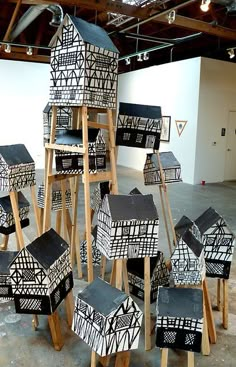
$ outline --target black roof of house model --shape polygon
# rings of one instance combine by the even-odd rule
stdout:
[[[82,129],[76,130],[64,129],[66,130],[59,131],[56,137],[56,142],[57,144],[74,145],[74,144],[77,145],[83,144],[83,138]],[[96,141],[97,136],[99,132],[99,129],[93,128],[89,128],[88,131],[88,142],[90,142],[91,143]]]
[[[0,275],[5,275],[10,274],[9,264],[10,266],[10,264],[18,253],[18,251],[0,251]]]
[[[176,233],[178,233],[181,238],[185,232],[192,227],[193,223],[188,217],[184,215],[181,218],[177,223],[174,228]]]
[[[195,223],[199,229],[202,235],[207,229],[208,229],[222,217],[211,207],[208,208],[208,209],[195,220]]]
[[[155,106],[145,105],[126,103],[120,102],[119,107],[119,114],[122,115],[126,115],[130,116],[147,118],[152,119],[158,119],[162,118],[161,110],[161,106]]]
[[[113,311],[119,307],[126,299],[128,296],[127,294],[112,286],[108,283],[97,277],[93,282],[88,285],[82,292],[78,294],[78,297],[86,303],[93,307],[95,310],[105,316],[109,315]]]
[[[5,196],[0,198],[0,204],[6,213],[12,213],[12,207],[9,195]],[[29,202],[21,192],[19,190],[18,195],[18,207],[19,209],[24,208],[30,206],[30,204]]]
[[[198,258],[203,250],[203,245],[193,234],[190,230],[188,230],[183,234],[182,238],[183,240],[193,252]]]
[[[27,150],[24,144],[16,144],[12,145],[0,146],[0,154],[8,165],[10,166],[22,164],[34,163],[34,162],[31,156]]]

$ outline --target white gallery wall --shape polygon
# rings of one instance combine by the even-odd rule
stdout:
[[[199,57],[148,68],[119,75],[118,102],[136,103],[161,106],[163,115],[171,115],[171,134],[169,143],[161,143],[160,151],[172,151],[181,164],[183,181],[192,184],[196,184],[202,181],[211,182],[224,181],[225,138],[220,136],[221,128],[227,125],[227,114],[230,109],[236,109],[236,65],[231,63]],[[119,147],[118,164],[137,169],[142,171],[147,150],[123,147]],[[179,136],[176,125],[175,120],[182,120],[187,122],[181,135]]]
[[[43,110],[48,101],[49,91],[49,65],[29,62],[12,61],[4,60],[0,60],[0,88],[1,122],[0,145],[19,144],[24,144],[34,160],[36,164],[36,168],[44,168],[43,128]]]

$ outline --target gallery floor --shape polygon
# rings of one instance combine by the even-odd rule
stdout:
[[[64,342],[64,346],[61,351],[55,351],[52,344],[46,316],[39,316],[39,328],[35,331],[32,327],[32,317],[28,315],[15,315],[13,303],[0,300],[0,367],[30,367],[34,366],[41,367],[89,367],[91,354],[88,346],[67,327],[64,303],[60,304],[59,311]],[[190,185],[182,183],[173,184],[168,186],[169,199],[172,210],[173,220],[175,224],[183,214],[194,220],[210,206],[225,218],[232,230],[236,233],[236,182],[227,182],[215,184],[207,184],[203,185]],[[195,366],[204,367],[216,367],[220,366],[235,367],[236,352],[236,255],[235,253],[229,281],[229,326],[226,331],[222,326],[220,312],[216,310],[216,280],[208,279],[208,283],[212,304],[217,336],[216,344],[211,344],[210,356],[204,356],[200,353],[195,353]],[[149,193],[153,194],[160,218],[160,248],[167,258],[169,256],[160,203],[159,191],[157,186],[144,186],[142,173],[122,167],[118,167],[118,185],[120,194],[128,194],[135,186],[143,193]],[[143,332],[139,344],[139,349],[131,352],[130,367],[160,367],[160,350],[155,347],[155,304],[151,305],[153,331],[152,338],[152,347],[151,351],[145,351]],[[187,366],[187,352],[172,349],[169,353],[168,367],[182,367]],[[24,229],[24,235],[26,244],[36,237],[34,217],[32,212],[30,226]],[[78,280],[76,267],[74,271],[75,286],[73,290],[74,296],[86,285],[86,266],[83,266],[84,278]],[[79,224],[81,233],[83,233],[84,220],[83,205],[83,184],[79,195]],[[43,171],[36,171],[37,185],[43,181]],[[10,235],[9,249],[15,249],[15,235]],[[109,279],[110,264],[107,265],[106,277]],[[140,300],[135,299],[142,309],[144,305]],[[97,266],[94,273],[99,276],[99,270]],[[31,200],[26,188],[24,194]],[[114,367],[114,358],[109,365]]]

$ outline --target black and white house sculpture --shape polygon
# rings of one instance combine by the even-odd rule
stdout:
[[[104,29],[96,25],[70,15],[66,14],[63,21],[49,44],[51,48],[51,67],[50,96],[49,103],[53,105],[64,106],[82,106],[115,109],[116,104],[118,69],[118,60],[119,52]]]
[[[8,235],[15,232],[15,221],[14,217],[11,203],[9,194],[0,198],[0,233],[5,234],[3,235]],[[21,227],[23,228],[29,225],[29,220],[28,216],[29,214],[30,204],[21,191],[19,191],[18,194],[18,210],[20,221]]]
[[[150,285],[151,289],[150,296],[150,301],[151,303],[155,301],[157,297],[158,286],[169,286],[170,278],[169,271],[165,263],[164,257],[162,252],[158,251],[158,256],[150,258]],[[127,264],[128,277],[128,281],[130,293],[134,295],[143,300],[144,300],[145,287],[144,286],[144,258],[137,258],[135,259],[128,259]]]
[[[95,213],[98,213],[100,207],[103,199],[105,195],[110,193],[110,185],[109,181],[105,181],[103,182],[99,182],[95,188],[91,196],[91,210],[92,208]]]
[[[172,271],[174,283],[176,285],[183,285],[187,284],[192,285],[197,285],[201,283],[205,276],[205,268],[204,251],[202,243],[197,240],[197,239],[189,229],[183,235],[177,243],[175,248],[171,256]]]
[[[50,229],[20,251],[9,266],[16,313],[24,313],[49,315],[53,313],[72,288],[73,286],[73,278],[72,269],[70,261],[70,253],[68,244],[52,229]]]
[[[56,135],[61,129],[72,128],[72,121],[73,115],[72,108],[67,106],[57,106],[56,128]],[[43,119],[44,139],[44,143],[48,143],[50,138],[51,127],[52,115],[52,107],[48,102],[43,111]]]
[[[157,302],[156,336],[156,346],[162,348],[167,348],[180,349],[188,351],[197,352],[201,352],[201,345],[203,326],[203,295],[201,289],[191,288],[173,288],[159,287]]]
[[[26,148],[24,144],[16,144],[10,145],[0,146],[0,191],[18,191],[26,187],[35,185],[35,164],[31,156]]]
[[[141,105],[137,104],[125,103],[121,102],[119,106],[119,111],[117,123],[116,136],[116,145],[128,146],[131,147],[159,149],[160,141],[160,137],[162,125],[162,120],[161,107],[157,106]]]
[[[204,253],[206,265],[206,273],[207,277],[215,277],[219,278],[228,279],[229,277],[231,264],[233,256],[235,240],[235,234],[231,231],[223,217],[217,213],[214,209],[210,207],[200,216],[195,220],[195,224],[199,229],[202,236],[202,241],[204,248]]]
[[[54,211],[58,211],[63,209],[62,204],[62,194],[60,182],[57,181],[52,183],[52,193],[51,197],[52,201],[51,208]],[[39,208],[43,209],[44,207],[45,196],[44,183],[40,184],[38,188],[37,203]],[[70,209],[72,207],[71,192],[68,181],[66,182],[65,197],[65,205],[66,209]]]
[[[105,141],[102,134],[101,129],[89,128],[88,131],[88,146],[89,168],[89,173],[95,173],[98,171],[104,171],[106,168],[106,146]],[[83,165],[83,154],[74,152],[75,153],[56,150],[55,153],[56,165],[56,169],[57,173],[75,173],[82,174],[84,170]],[[58,144],[75,146],[82,147],[83,145],[83,136],[82,129],[76,130],[68,130],[63,131],[57,136],[56,143]]]
[[[91,237],[92,255],[92,262],[94,266],[97,266],[101,265],[101,253],[96,246],[97,230],[97,226],[95,226],[92,231],[91,233]],[[87,264],[87,241],[85,240],[83,240],[80,245],[80,254],[81,264]]]
[[[172,152],[160,152],[159,155],[162,168],[163,176],[165,183],[173,183],[182,181],[181,174],[181,165],[177,160]],[[161,173],[159,164],[156,153],[148,153],[146,156],[146,160],[144,166],[143,172],[144,176],[144,181],[145,185],[162,184]]]
[[[102,204],[98,213],[97,228],[97,240],[96,244],[98,248],[105,257],[109,259],[113,259],[145,257],[145,256],[152,257],[157,256],[158,250],[159,217],[153,199],[153,195],[105,195]]]
[[[108,283],[97,277],[93,282],[88,285],[81,293],[78,293],[75,305],[72,330],[99,355],[103,357],[118,352],[126,351],[138,348],[139,339],[143,315],[137,304],[133,300],[130,296],[116,288],[113,287]]]
[[[8,299],[13,299],[12,288],[10,274],[9,266],[18,253],[17,251],[0,251],[0,300],[1,298]]]
[[[187,217],[188,216],[183,215],[179,221],[178,221],[174,227],[175,232],[177,241],[179,241],[186,231],[190,230],[194,235],[200,242],[202,241],[201,234],[198,227],[197,226],[192,220]]]

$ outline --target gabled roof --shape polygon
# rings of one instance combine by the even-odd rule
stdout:
[[[5,212],[7,213],[11,213],[13,211],[9,195],[5,196],[0,198],[0,204]],[[19,209],[26,207],[29,207],[30,205],[29,201],[28,201],[22,193],[22,192],[19,191],[18,194],[18,205]]]
[[[51,229],[43,234],[39,237],[34,240],[33,242],[26,246],[26,250],[46,269],[50,268],[50,267],[69,247],[67,243],[56,233],[54,229]]]
[[[195,223],[198,227],[202,235],[206,230],[207,230],[221,218],[221,216],[211,207],[208,208],[208,209],[195,220]]]
[[[9,266],[18,253],[18,251],[0,251],[0,275],[6,275],[10,274]]]
[[[111,216],[113,221],[126,220],[133,220],[131,219],[140,220],[151,220],[158,219],[158,215],[156,207],[153,200],[153,196],[151,194],[147,195],[141,195],[106,195],[109,204]]]
[[[199,257],[203,250],[203,244],[199,241],[198,240],[193,234],[190,230],[188,230],[183,234],[182,239],[186,244],[193,252],[196,256],[197,257]]]
[[[0,154],[8,165],[9,166],[17,165],[22,164],[34,163],[34,162],[31,156],[26,148],[24,144],[14,144],[16,145],[12,145],[0,146]]]
[[[66,129],[59,132],[58,133],[56,137],[56,142],[57,144],[74,145],[79,145],[83,143],[82,139],[83,139],[82,129],[76,130],[75,130]],[[93,143],[95,142],[97,137],[100,130],[100,129],[93,128],[89,128],[88,131],[88,141],[89,143]]]
[[[140,117],[154,119],[160,119],[162,118],[161,107],[159,106],[144,105],[128,103],[120,102],[119,107],[119,113],[120,115],[124,115],[136,117]]]
[[[144,279],[144,258],[128,258],[127,263],[127,271],[141,278],[142,279]],[[150,275],[151,277],[156,267],[158,262],[159,262],[162,255],[162,252],[158,251],[158,255],[154,257],[150,257]]]
[[[193,223],[188,217],[184,215],[181,218],[177,223],[174,228],[176,233],[181,237],[182,237],[185,232],[192,227]]]
[[[170,152],[161,152],[159,153],[161,165],[163,169],[168,169],[178,167],[180,167],[180,164],[174,155],[173,152],[169,151]],[[157,169],[159,169],[159,163],[157,157],[157,155],[153,153],[148,153],[147,155]]]
[[[97,277],[93,282],[88,285],[80,294],[79,292],[77,297],[92,307],[98,312],[107,317],[111,312],[115,310],[126,300],[128,296],[127,294],[112,286],[108,283]]]
[[[158,307],[158,317],[172,317],[177,318],[184,317],[182,318],[203,319],[203,298],[201,289],[191,288],[175,288],[159,287],[157,303]]]
[[[61,31],[61,30],[66,18],[68,17],[74,25],[76,29],[79,33],[84,41],[85,42],[104,49],[117,53],[119,53],[118,49],[116,47],[111,40],[106,31],[102,28],[92,23],[86,21],[80,18],[70,15],[66,14],[63,21],[52,39],[49,44],[50,47],[54,44],[55,38]]]
[[[51,109],[52,108],[50,104],[48,102],[43,111],[43,113],[48,113]]]

